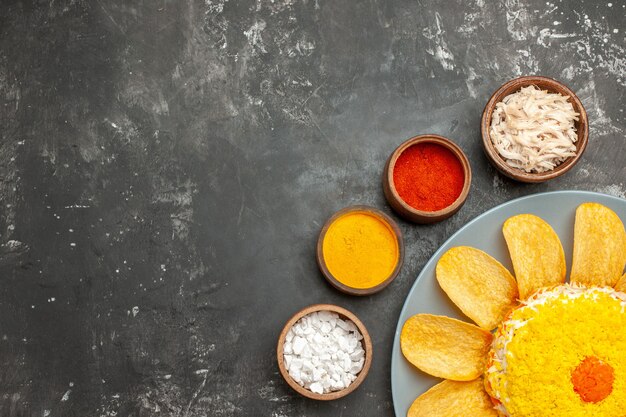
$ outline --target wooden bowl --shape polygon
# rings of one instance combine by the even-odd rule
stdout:
[[[366,377],[371,366],[373,351],[371,338],[364,324],[351,312],[343,308],[336,305],[326,304],[317,304],[306,307],[295,314],[288,320],[279,336],[277,347],[277,354],[278,366],[281,374],[290,387],[300,394],[308,398],[316,400],[327,401],[338,399],[343,397],[356,390]],[[283,349],[287,332],[301,318],[309,314],[318,311],[330,311],[338,314],[340,318],[352,321],[356,326],[363,337],[361,341],[362,347],[365,352],[365,359],[362,370],[358,374],[356,379],[347,387],[341,390],[323,394],[315,393],[305,388],[292,379],[285,367]]]
[[[466,156],[459,146],[450,140],[442,136],[430,134],[413,137],[401,144],[390,156],[387,161],[383,171],[383,191],[388,202],[395,211],[404,218],[409,221],[422,224],[435,223],[443,220],[451,216],[459,210],[466,201],[469,191],[472,177],[470,164]],[[459,196],[452,204],[445,208],[437,211],[424,211],[415,209],[404,201],[397,192],[393,179],[393,174],[396,162],[400,155],[408,148],[419,143],[432,143],[437,144],[448,149],[457,157],[463,168],[465,179],[463,187]]]
[[[589,133],[589,127],[586,111],[577,95],[565,85],[551,78],[539,76],[527,76],[514,79],[502,85],[491,97],[484,109],[481,122],[481,131],[484,150],[489,160],[499,172],[508,177],[515,180],[528,183],[540,183],[557,177],[566,173],[578,162],[587,146]],[[576,144],[576,155],[567,159],[552,170],[541,173],[528,173],[523,170],[509,166],[496,150],[491,140],[489,132],[493,113],[496,104],[509,95],[529,85],[534,85],[549,92],[558,93],[568,97],[579,117],[579,121],[575,123],[578,136]]]
[[[326,280],[335,288],[344,293],[352,295],[363,296],[374,294],[382,290],[386,287],[396,278],[400,271],[404,260],[404,246],[402,233],[396,222],[383,212],[373,207],[362,205],[355,205],[340,210],[333,215],[324,225],[320,233],[317,244],[317,262],[320,269]],[[331,224],[340,217],[351,212],[364,212],[374,216],[386,223],[394,234],[397,241],[399,254],[397,264],[389,277],[379,284],[370,288],[356,288],[345,285],[332,275],[326,264],[323,253],[323,242],[326,234]]]

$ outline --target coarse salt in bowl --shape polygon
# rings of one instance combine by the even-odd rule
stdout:
[[[287,322],[279,337],[277,351],[279,369],[284,379],[295,391],[308,398],[319,400],[333,400],[346,396],[357,388],[367,376],[372,361],[372,345],[370,336],[364,325],[353,313],[339,306],[327,304],[317,304],[302,309]]]

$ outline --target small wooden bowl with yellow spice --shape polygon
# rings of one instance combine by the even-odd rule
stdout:
[[[404,245],[401,232],[396,222],[380,210],[369,206],[359,205],[345,208],[335,213],[323,226],[317,244],[317,262],[322,273],[328,282],[338,290],[351,295],[364,296],[379,292],[391,283],[397,276],[402,266],[404,258]]]

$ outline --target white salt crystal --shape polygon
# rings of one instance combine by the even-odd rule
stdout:
[[[352,367],[352,362],[349,357],[350,356],[348,356],[344,358],[342,365],[342,367],[344,371],[349,372],[351,367]]]
[[[338,320],[337,323],[337,327],[338,327],[344,330],[348,331],[350,328],[349,324],[346,321],[342,320]]]
[[[348,344],[348,340],[345,338],[341,338],[339,339],[338,340],[338,344],[340,348],[342,353],[346,350],[350,349],[349,348]]]
[[[337,338],[339,338],[347,335],[348,333],[346,330],[339,326],[336,326],[332,331],[332,335]]]
[[[302,347],[301,356],[304,358],[310,359],[311,358],[313,354],[311,348],[309,344],[305,344],[303,348]]]
[[[364,352],[362,348],[359,345],[350,355],[350,359],[353,361],[357,361],[364,356]]]
[[[320,329],[323,333],[330,333],[332,329],[332,327],[330,323],[326,322],[323,322]]]
[[[300,373],[299,369],[295,369],[292,367],[289,371],[290,376],[297,382],[302,385],[302,381],[300,377]]]
[[[347,340],[348,346],[350,351],[351,349],[353,352],[360,343],[356,338],[352,338]]]
[[[320,382],[315,382],[310,385],[309,389],[313,392],[320,394],[322,394],[324,391],[322,384],[318,383]]]
[[[301,358],[297,357],[292,357],[291,362],[291,369],[300,369],[302,368],[302,364],[303,362]]]
[[[306,346],[307,342],[304,338],[298,336],[294,338],[293,345],[293,351],[296,355],[300,355],[301,354],[304,347]]]
[[[354,375],[358,374],[361,370],[362,368],[362,364],[360,365],[357,363],[353,363],[350,367],[348,371],[352,374]]]
[[[321,381],[323,380],[325,375],[325,371],[323,369],[316,368],[313,372],[313,380],[317,381]]]
[[[320,321],[330,321],[334,319],[338,318],[338,316],[331,312],[327,311],[321,311],[317,313],[313,313],[314,317],[318,319]]]
[[[334,381],[331,383],[331,385],[334,390],[340,390],[346,387],[346,385],[341,381]]]

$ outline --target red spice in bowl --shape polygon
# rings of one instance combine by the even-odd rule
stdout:
[[[434,223],[448,218],[459,210],[467,198],[471,183],[471,169],[468,159],[459,146],[447,138],[437,135],[430,134],[413,137],[401,144],[390,156],[385,166],[383,177],[383,188],[386,199],[394,210],[407,220],[419,223]]]
[[[448,149],[438,144],[432,143],[417,143],[404,150],[397,159],[393,172],[393,180],[396,190],[401,198],[409,205],[417,210],[434,212],[446,208],[455,202],[462,192],[465,180],[465,176],[463,166],[456,155]]]

